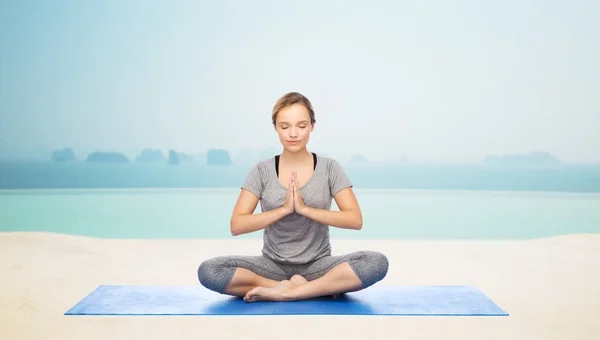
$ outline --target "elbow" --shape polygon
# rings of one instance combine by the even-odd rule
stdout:
[[[361,215],[360,215],[356,218],[356,222],[354,226],[356,230],[361,230],[363,225],[363,220]]]
[[[361,230],[363,225],[363,221],[361,212],[358,210],[352,210],[347,212],[348,216],[346,229],[347,228],[353,230]]]
[[[246,215],[233,215],[230,220],[230,232],[232,236],[236,236],[248,233],[249,231],[244,221],[244,216]]]
[[[236,236],[240,234],[238,230],[237,226],[233,217],[232,217],[230,221],[230,232],[232,236]]]

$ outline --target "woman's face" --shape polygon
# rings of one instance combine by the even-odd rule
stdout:
[[[314,127],[311,122],[309,113],[305,106],[299,104],[295,104],[290,106],[285,107],[280,110],[277,116],[275,128],[279,136],[280,141],[286,150],[291,152],[303,150],[306,146],[309,140],[310,133]]]

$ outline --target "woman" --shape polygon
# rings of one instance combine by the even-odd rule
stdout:
[[[244,301],[292,301],[361,290],[383,279],[387,275],[388,261],[385,255],[372,251],[360,251],[340,256],[331,256],[329,226],[358,230],[362,229],[362,213],[352,189],[353,185],[338,162],[307,151],[306,146],[315,123],[315,115],[310,101],[300,93],[292,92],[279,99],[273,109],[272,121],[283,148],[282,154],[258,162],[250,171],[243,184],[231,218],[230,229],[234,236],[264,229],[262,256],[222,256],[206,260],[198,267],[199,282],[208,289],[224,294],[244,297]],[[341,211],[330,211],[332,197]],[[260,202],[263,213],[254,214],[256,205]]]

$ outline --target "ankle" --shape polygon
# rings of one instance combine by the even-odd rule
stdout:
[[[289,302],[297,300],[297,298],[295,294],[293,294],[293,289],[289,289],[291,290],[284,291],[280,293],[283,299],[283,301]]]

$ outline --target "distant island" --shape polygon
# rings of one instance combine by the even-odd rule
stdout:
[[[129,159],[124,155],[120,153],[114,152],[94,152],[87,157],[86,162],[109,163],[128,163]]]
[[[168,164],[175,165],[180,163],[180,162],[179,158],[177,154],[174,150],[170,150],[169,153],[169,155]]]
[[[231,157],[227,151],[222,149],[211,149],[207,151],[207,165],[231,165],[232,163]]]
[[[192,162],[194,161],[194,157],[191,155],[181,152],[176,152],[177,156],[178,157],[180,162],[185,163]]]
[[[179,152],[173,149],[169,149],[167,154],[159,149],[149,148],[142,149],[137,156],[132,152],[103,152],[99,151],[90,153],[86,156],[82,154],[76,154],[71,146],[62,149],[36,154],[21,151],[17,158],[17,151],[6,148],[0,150],[0,160],[25,160],[34,159],[39,160],[46,159],[50,153],[50,162],[61,163],[70,162],[75,163],[79,161],[106,163],[126,163],[130,161],[128,157],[134,157],[136,163],[149,163],[174,165],[184,163],[194,163],[208,165],[248,165],[280,154],[281,150],[271,147],[258,150],[248,148],[237,151],[234,158],[227,149],[219,148],[210,149],[205,152],[189,153]],[[499,167],[525,167],[529,168],[560,167],[568,166],[549,152],[537,150],[529,153],[499,154],[488,154],[478,161],[474,162],[481,165]],[[409,164],[408,156],[402,155],[395,159],[379,161],[373,161],[363,154],[355,153],[346,158],[338,155],[333,157],[337,159],[345,158],[345,163],[356,165]],[[326,153],[320,151],[316,152],[322,157],[326,157]]]
[[[163,155],[162,150],[146,148],[137,156],[135,161],[139,163],[161,163],[176,164],[193,162],[195,158],[191,155],[173,150],[169,150],[169,155],[168,159]],[[129,158],[122,153],[116,152],[105,152],[97,151],[88,155],[85,162],[108,163],[129,163]],[[67,148],[53,151],[50,161],[57,162],[72,162],[77,161],[75,154],[72,148]]]
[[[72,149],[70,148],[67,148],[63,149],[54,151],[51,157],[51,161],[56,162],[67,162],[76,161],[76,158],[74,153]]]
[[[165,162],[166,160],[161,150],[153,149],[144,149],[136,159],[137,162]]]
[[[484,158],[484,163],[492,165],[524,166],[553,166],[562,165],[562,162],[547,152],[540,151],[537,151],[526,154],[513,154],[497,156],[495,155],[489,155]]]
[[[171,149],[170,151],[169,149],[169,155],[168,164],[174,165],[179,164],[185,162],[193,162],[194,159],[193,156],[180,152]]]

